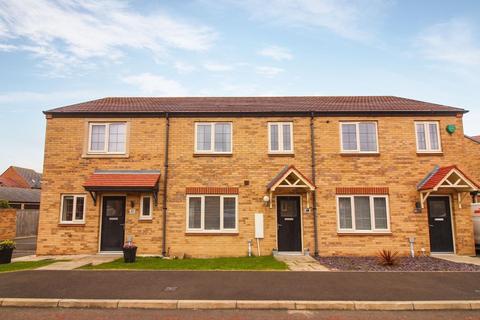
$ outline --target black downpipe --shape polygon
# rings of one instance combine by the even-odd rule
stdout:
[[[310,124],[311,142],[311,157],[312,177],[312,181],[315,186],[316,184],[316,163],[315,150],[314,127],[314,112],[311,112]],[[314,238],[314,256],[319,256],[318,245],[318,241],[317,218],[317,207],[316,188],[312,195],[313,208]]]
[[[167,215],[167,193],[168,171],[169,166],[168,162],[169,158],[168,156],[169,148],[169,134],[170,122],[169,115],[167,112],[165,116],[166,120],[166,125],[165,148],[164,171],[163,197],[163,210],[162,233],[162,256],[166,256],[167,252],[166,247],[166,237]]]

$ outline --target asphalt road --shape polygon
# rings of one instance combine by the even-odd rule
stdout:
[[[0,311],[2,319],[9,320],[26,320],[54,319],[61,320],[65,319],[72,320],[131,320],[135,319],[150,320],[167,320],[181,320],[185,319],[204,320],[239,320],[243,319],[260,320],[301,320],[305,319],[312,320],[322,319],[327,320],[403,320],[407,319],[418,320],[445,320],[449,319],[462,320],[471,320],[480,318],[480,311],[405,311],[397,312],[335,311],[266,311],[262,310],[256,311],[251,310],[233,311],[212,311],[204,310],[200,311],[166,310],[150,310],[128,309],[117,310],[95,309],[36,309],[2,308]]]
[[[77,271],[26,271],[0,274],[0,297],[57,298],[138,299],[184,299],[289,300],[399,300],[407,301],[418,300],[480,300],[480,273],[442,272],[412,272],[408,273],[392,272],[255,272],[187,271]]]

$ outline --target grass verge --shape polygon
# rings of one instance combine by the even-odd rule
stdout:
[[[45,266],[53,263],[58,261],[51,259],[44,259],[46,260],[32,261],[25,261],[15,262],[7,264],[0,264],[0,272],[4,272],[19,271],[24,270],[33,269]]]
[[[243,257],[223,258],[201,259],[163,259],[160,257],[137,257],[136,263],[124,263],[123,258],[107,263],[94,266],[88,265],[80,268],[83,269],[132,269],[155,270],[286,270],[287,266],[285,263],[277,260],[271,256],[263,256],[259,257]]]

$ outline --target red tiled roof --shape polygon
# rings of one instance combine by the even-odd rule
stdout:
[[[5,177],[0,176],[0,186],[11,187],[12,187],[20,188],[24,186],[22,186],[12,179]]]
[[[71,113],[200,113],[222,112],[229,113],[301,112],[320,112],[331,113],[354,112],[436,112],[465,113],[464,109],[393,96],[290,96],[288,97],[109,97],[62,107],[45,111],[46,114]]]
[[[479,143],[480,143],[480,135],[476,135],[478,136],[471,136],[470,138],[475,141]]]
[[[389,194],[389,188],[387,187],[337,187],[336,190],[336,194],[339,195],[384,195]]]
[[[478,184],[468,177],[455,165],[450,165],[452,166],[442,167],[438,168],[437,170],[432,172],[423,182],[418,188],[418,190],[427,190],[434,189],[444,178],[450,174],[452,170],[457,170],[461,175],[467,179],[478,188],[479,188]]]
[[[187,187],[186,190],[186,194],[233,194],[237,194],[240,192],[239,191],[238,187]]]
[[[99,187],[126,188],[130,187],[135,188],[154,188],[156,187],[160,177],[160,173],[95,173],[89,177],[89,179],[82,185],[87,188],[92,187]]]

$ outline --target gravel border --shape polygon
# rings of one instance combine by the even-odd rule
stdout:
[[[480,266],[464,263],[457,263],[433,257],[417,257],[413,258],[409,257],[400,257],[396,265],[392,266],[384,266],[380,264],[377,257],[358,257],[336,256],[330,257],[316,257],[319,263],[334,271],[416,271],[449,271],[472,272],[480,272]]]

